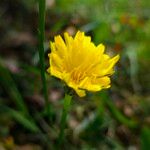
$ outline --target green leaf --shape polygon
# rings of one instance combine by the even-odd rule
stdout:
[[[9,71],[10,70],[8,70],[1,65],[0,66],[0,81],[1,85],[5,88],[5,90],[9,96],[14,102],[17,107],[17,109],[21,111],[25,114],[28,114],[28,111],[26,106],[20,93]]]
[[[141,150],[148,150],[150,147],[150,128],[146,127],[143,127],[142,131],[141,132]]]
[[[18,111],[12,109],[6,106],[0,105],[0,110],[6,112],[9,116],[15,120],[20,124],[26,128],[27,129],[31,131],[32,132],[38,132],[39,130],[39,129],[35,123],[34,122],[32,118],[27,118],[25,115]]]

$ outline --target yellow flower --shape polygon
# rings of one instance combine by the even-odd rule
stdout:
[[[64,33],[64,41],[60,35],[59,35],[54,38],[54,42],[50,42],[51,52],[52,53],[48,54],[49,58],[50,66],[48,69],[48,71],[51,75],[56,77],[64,81],[69,87],[73,88],[80,97],[82,97],[86,95],[85,90],[92,91],[99,91],[105,88],[109,88],[111,83],[110,78],[109,76],[113,74],[114,73],[114,69],[113,68],[116,63],[119,59],[119,55],[115,56],[116,57],[111,58],[107,55],[103,53],[105,48],[103,44],[98,44],[100,45],[96,46],[91,41],[91,37],[89,36],[85,36],[83,32],[78,31],[75,36],[74,38],[68,35],[68,33]]]

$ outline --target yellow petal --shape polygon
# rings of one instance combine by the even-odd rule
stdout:
[[[78,31],[76,34],[74,39],[76,40],[80,40],[79,41],[83,39],[84,37],[84,32],[82,32]]]
[[[56,50],[55,43],[54,43],[50,41],[50,44],[51,52],[56,52]]]
[[[73,38],[72,37],[68,35],[69,34],[65,32],[64,35],[65,41],[67,46],[70,47],[73,41]]]
[[[100,53],[102,55],[104,53],[105,47],[103,44],[99,44],[97,47],[97,49]]]
[[[60,79],[62,79],[62,73],[59,71],[54,67],[50,67],[50,69],[49,67],[47,71],[51,74],[51,75],[56,77]]]
[[[110,63],[108,67],[107,65],[107,69],[105,71],[106,74],[111,74],[112,72],[112,70],[115,64],[116,64],[120,57],[119,55],[116,56],[110,59]]]
[[[57,54],[53,53],[50,54],[50,60],[49,58],[51,66],[54,66],[60,69],[61,71],[63,67],[62,66],[62,60]]]
[[[88,78],[86,78],[81,82],[79,87],[82,89],[87,89],[89,91],[100,91],[101,89],[101,85],[100,84],[92,83],[90,78],[86,77]]]
[[[100,84],[103,88],[107,88],[111,86],[110,85],[111,82],[109,77],[100,77],[102,78],[97,78],[95,81],[95,83]]]
[[[80,97],[84,97],[86,95],[85,90],[75,89],[74,89],[76,92]]]
[[[62,38],[60,37],[62,36],[56,36],[55,39],[55,45],[57,54],[62,58],[64,58],[67,54],[67,49],[65,44]]]

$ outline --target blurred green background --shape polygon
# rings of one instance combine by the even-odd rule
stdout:
[[[90,35],[95,44],[103,43],[106,47],[106,53],[111,55],[120,54],[121,58],[115,69],[116,71],[112,78],[112,86],[109,90],[105,90],[95,93],[88,93],[86,97],[82,99],[74,95],[70,111],[67,122],[66,137],[61,149],[72,150],[80,149],[83,150],[140,150],[149,150],[150,146],[150,68],[150,0],[134,0],[130,1],[124,0],[46,0],[46,7],[45,46],[45,71],[48,66],[49,41],[53,39],[55,35],[62,34],[66,31],[73,36],[78,30],[85,31],[86,35]],[[42,86],[39,66],[37,29],[38,23],[38,0],[1,0],[0,3],[0,150],[34,150],[50,150],[55,148],[57,138],[60,126],[60,119],[62,108],[62,99],[64,96],[64,85],[58,80],[50,76],[46,73],[47,84],[48,88],[49,101],[52,107],[51,119],[45,115],[43,111],[44,105],[44,101],[42,93]]]

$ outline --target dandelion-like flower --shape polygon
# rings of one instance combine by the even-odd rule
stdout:
[[[110,82],[110,77],[114,72],[114,66],[119,59],[119,55],[116,56],[112,58],[111,57],[103,53],[105,48],[103,44],[98,44],[100,45],[96,46],[91,41],[91,37],[89,36],[85,36],[84,32],[82,32],[78,31],[75,36],[74,38],[68,35],[68,33],[64,33],[64,41],[60,35],[59,35],[54,38],[54,42],[50,42],[51,52],[52,53],[48,54],[49,58],[50,66],[48,69],[48,71],[51,75],[56,77],[64,81],[69,87],[73,88],[80,97],[82,97],[86,95],[86,90],[94,92],[99,91],[106,88],[110,88],[111,80]]]

